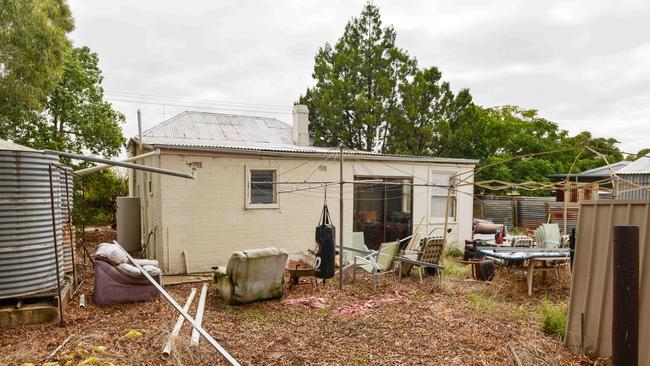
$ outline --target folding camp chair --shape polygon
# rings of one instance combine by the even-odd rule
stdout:
[[[399,241],[390,242],[382,243],[377,251],[372,251],[372,253],[366,256],[355,256],[352,264],[353,272],[353,283],[355,282],[356,276],[356,270],[359,268],[373,275],[374,286],[376,289],[378,282],[378,276],[394,272],[393,267],[394,261],[399,245]]]
[[[427,238],[424,242],[423,246],[416,251],[405,251],[403,256],[396,258],[400,272],[399,275],[407,275],[414,266],[417,268],[421,282],[423,281],[422,276],[423,271],[428,271],[433,270],[438,271],[445,268],[439,265],[439,263],[442,257],[444,245],[443,237],[435,237],[433,238]]]

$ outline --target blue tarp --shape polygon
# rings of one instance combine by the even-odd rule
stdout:
[[[523,261],[531,259],[558,259],[560,260],[569,258],[569,251],[515,251],[511,252],[505,251],[497,251],[485,249],[478,251],[483,255],[498,259],[514,261]]]

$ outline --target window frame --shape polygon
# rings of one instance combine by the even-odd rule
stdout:
[[[433,205],[432,198],[437,197],[442,197],[446,200],[448,193],[435,193],[435,187],[429,187],[428,194],[428,208],[429,224],[444,224],[445,220],[444,214],[441,216],[432,216],[432,212]],[[458,204],[456,192],[452,191],[450,196],[451,202],[450,210],[451,214],[448,218],[448,223],[456,223],[458,215]],[[458,171],[441,171],[433,169],[430,169],[429,183],[434,184],[432,179],[434,175],[450,175],[450,184],[452,179],[458,181]]]
[[[264,166],[246,166],[245,195],[245,209],[280,209],[280,197],[278,193],[278,185],[274,184],[272,185],[274,201],[273,203],[252,203],[251,185],[252,183],[252,172],[259,171],[269,171],[273,172],[273,178],[272,182],[275,183],[277,182],[277,169],[272,167]]]

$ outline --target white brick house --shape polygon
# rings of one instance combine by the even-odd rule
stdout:
[[[191,180],[143,172],[130,172],[129,195],[141,197],[142,213],[142,243],[148,243],[147,255],[160,261],[167,273],[184,273],[188,262],[189,272],[208,272],[212,267],[225,264],[233,251],[270,246],[286,248],[291,252],[304,252],[314,246],[314,229],[318,222],[324,200],[324,187],[312,182],[338,182],[340,171],[339,149],[309,146],[307,111],[305,106],[295,106],[292,126],[273,118],[254,117],[196,112],[184,112],[144,132],[141,146],[137,136],[129,141],[128,152],[130,156],[159,149],[161,154],[136,162],[141,164],[180,171],[195,170],[196,180]],[[425,186],[429,183],[445,185],[456,175],[472,183],[475,160],[383,155],[362,151],[344,150],[343,180],[347,182],[372,179],[372,184],[344,184],[344,231],[365,231],[367,244],[372,248],[381,242],[408,236],[418,224],[422,235],[443,224],[447,192],[445,188]],[[453,192],[449,223],[452,229],[447,242],[452,243],[471,237],[473,186],[467,183]],[[327,185],[327,202],[339,235],[339,184]],[[303,184],[282,184],[282,183],[308,181]],[[295,191],[308,186],[317,188]]]

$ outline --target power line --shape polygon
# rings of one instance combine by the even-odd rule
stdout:
[[[138,100],[133,100],[121,99],[108,97],[104,99],[115,102],[120,102],[138,104],[143,104],[163,106],[170,106],[186,108],[205,109],[221,111],[237,112],[241,112],[264,113],[271,114],[290,115],[292,112],[283,112],[267,110],[241,109],[234,109],[219,107],[200,106],[194,105],[158,102]]]
[[[142,97],[146,99],[162,99],[185,102],[194,102],[204,104],[215,104],[244,107],[265,108],[278,109],[287,110],[287,105],[280,105],[256,103],[229,101],[224,101],[204,99],[169,96],[164,96],[160,95],[139,93],[116,91],[106,91],[105,94],[107,94],[122,98]]]

